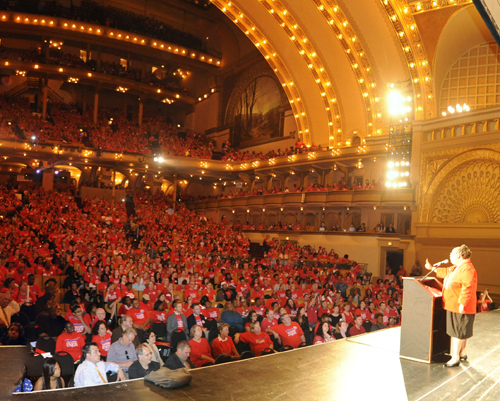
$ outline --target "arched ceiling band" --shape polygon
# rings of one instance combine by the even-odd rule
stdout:
[[[376,83],[370,63],[365,51],[352,26],[349,22],[338,4],[333,0],[312,0],[322,15],[330,26],[345,52],[348,60],[351,65],[359,85],[365,103],[367,119],[367,132],[368,136],[382,133],[381,124],[381,106]]]

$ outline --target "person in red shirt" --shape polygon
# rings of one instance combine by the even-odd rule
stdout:
[[[184,292],[184,299],[188,299],[188,297],[191,297],[193,303],[198,303],[200,298],[199,295],[198,291],[195,287],[194,281],[189,284],[189,288],[187,288]]]
[[[207,288],[202,291],[202,296],[207,296],[210,301],[215,301],[216,294],[211,283],[209,283],[211,282],[207,283],[206,287]]]
[[[353,322],[354,323],[349,330],[349,334],[352,336],[362,334],[366,333],[365,332],[365,330],[363,326],[362,327],[363,322],[363,318],[359,315],[356,315]]]
[[[100,320],[95,323],[92,329],[92,335],[93,333],[92,342],[96,343],[99,349],[101,356],[105,359],[109,350],[111,343],[111,334],[108,329],[107,325],[104,320]]]
[[[83,312],[81,306],[77,304],[71,305],[71,314],[66,315],[66,319],[72,323],[74,331],[77,333],[82,335],[91,333],[91,329],[83,317]]]
[[[133,320],[133,327],[136,329],[144,330],[149,327],[151,320],[149,312],[145,307],[141,305],[139,299],[134,299],[132,302],[132,308],[127,311],[127,315],[131,316]]]
[[[239,341],[250,344],[251,351],[253,352],[255,356],[260,356],[265,348],[269,348],[273,349],[274,345],[266,332],[262,332],[261,326],[258,321],[255,321],[250,324],[250,331],[243,333],[235,333],[235,342],[237,345]]]
[[[493,301],[489,295],[489,291],[487,288],[483,293],[481,293],[479,301],[478,299],[478,304],[479,312],[486,312],[490,310],[489,307],[489,303],[490,305]]]
[[[266,331],[267,331],[268,328],[273,327],[278,325],[278,320],[275,318],[273,309],[267,308],[266,307],[265,314],[265,318],[262,320],[261,325],[261,330]]]
[[[21,281],[19,286],[16,290],[12,296],[12,299],[18,303],[20,305],[22,305],[27,304],[27,305],[36,303],[37,297],[35,292],[29,291],[29,287],[27,282],[23,280],[24,281]]]
[[[153,281],[149,281],[148,284],[143,293],[143,297],[144,295],[148,295],[152,304],[155,305],[153,304],[157,301],[158,297],[159,294]]]
[[[332,333],[332,329],[331,325],[327,322],[322,322],[318,327],[316,331],[315,336],[313,340],[313,344],[317,344],[335,341],[335,338]]]
[[[75,362],[79,360],[82,354],[82,350],[85,344],[84,336],[76,332],[72,322],[67,321],[63,332],[59,336],[56,343],[56,352],[64,351],[71,355]]]
[[[271,327],[267,329],[268,332],[272,332],[276,339],[280,339],[283,346],[290,346],[293,348],[298,348],[301,343],[305,343],[305,337],[303,332],[299,324],[292,321],[290,317],[287,313],[283,313],[281,316],[282,323],[277,326]]]
[[[261,298],[255,298],[254,302],[252,303],[251,307],[259,316],[264,317],[265,307],[261,305]]]
[[[257,284],[254,286],[254,290],[251,293],[251,298],[255,300],[257,298],[264,298],[264,294],[265,295],[263,290],[261,290],[261,288],[259,284]]]
[[[234,345],[233,341],[229,335],[229,326],[227,323],[223,323],[218,326],[219,336],[212,341],[212,352],[215,359],[222,354],[226,354],[231,356],[234,360],[239,359],[240,356]]]
[[[219,308],[215,308],[213,307],[211,302],[206,300],[205,304],[205,308],[202,308],[202,312],[205,317],[209,320],[213,319],[218,322],[220,322],[221,313]]]
[[[473,335],[473,325],[476,312],[477,296],[477,273],[470,259],[471,255],[470,249],[466,245],[462,245],[453,249],[450,254],[451,267],[443,268],[437,268],[436,276],[444,278],[443,289],[443,307],[447,312],[447,333],[451,338],[451,359],[444,365],[447,367],[454,367],[459,365],[461,360],[467,360],[466,347],[467,339]],[[432,270],[433,266],[426,260],[425,269]]]
[[[28,284],[31,292],[35,293],[37,297],[38,298],[43,295],[43,291],[41,289],[39,285],[35,284],[35,280],[36,278],[34,274],[30,274],[28,277]]]
[[[195,364],[195,367],[200,367],[209,364],[214,364],[215,360],[212,355],[212,351],[208,342],[203,336],[203,332],[200,326],[196,325],[191,327],[190,334],[191,339],[189,343],[191,347],[191,351],[190,358],[192,363]]]
[[[162,301],[157,301],[154,306],[154,310],[150,313],[151,323],[158,322],[166,323],[167,316],[167,312],[164,309],[165,305]]]

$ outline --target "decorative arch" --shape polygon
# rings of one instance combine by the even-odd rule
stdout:
[[[303,218],[303,229],[310,230],[316,230],[318,227],[318,219],[315,213],[306,213]]]
[[[453,224],[500,223],[500,153],[489,149],[474,149],[460,154],[443,164],[430,182],[423,200],[421,216],[421,221],[426,223]]]

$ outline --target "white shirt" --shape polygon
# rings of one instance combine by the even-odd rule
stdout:
[[[11,316],[19,312],[20,311],[20,307],[18,303],[12,300],[5,308],[0,308],[0,320],[1,320],[5,323],[7,327],[9,327],[11,323]]]
[[[110,371],[116,373],[119,371],[119,367],[117,364],[106,362],[100,361],[96,364],[95,364],[86,360],[80,364],[77,369],[74,377],[75,387],[90,386],[94,385],[107,383],[106,372]],[[96,367],[99,371],[99,373],[97,372]],[[105,381],[101,380],[104,379]]]

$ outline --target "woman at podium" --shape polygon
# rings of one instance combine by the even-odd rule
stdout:
[[[428,270],[435,270],[438,277],[444,278],[443,287],[443,307],[447,312],[446,332],[451,338],[451,359],[443,366],[448,367],[454,367],[459,366],[460,362],[467,360],[466,347],[467,339],[473,336],[473,326],[476,309],[477,273],[470,259],[471,255],[470,249],[466,245],[462,245],[453,249],[450,254],[451,267],[441,268],[437,268],[429,263],[428,258],[424,267]]]

